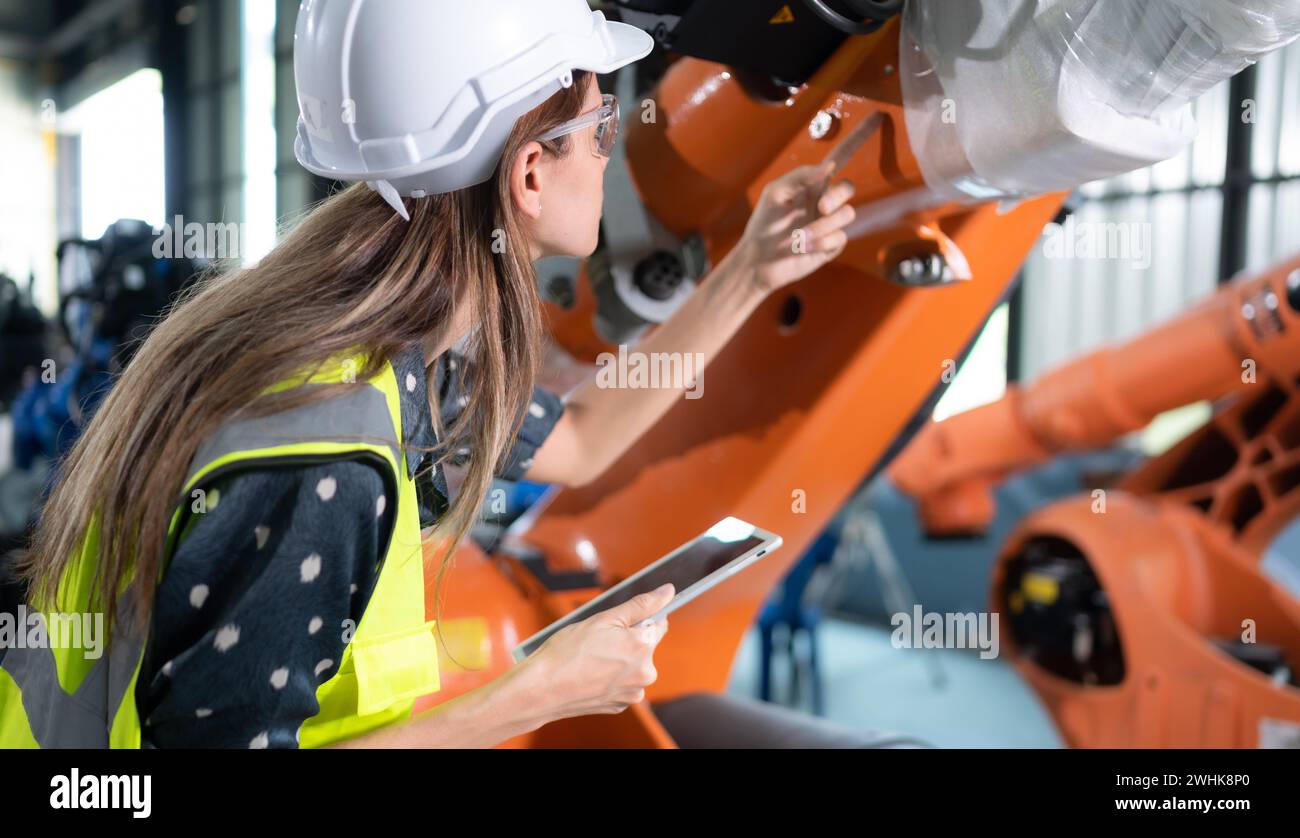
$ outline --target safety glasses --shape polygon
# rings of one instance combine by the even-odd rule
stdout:
[[[597,126],[593,136],[592,154],[599,157],[610,157],[619,133],[620,125],[620,113],[617,101],[613,95],[605,94],[602,98],[602,105],[595,110],[582,115],[551,130],[538,138],[538,142],[548,142],[580,131],[593,124]]]

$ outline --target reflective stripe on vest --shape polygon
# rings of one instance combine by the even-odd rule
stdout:
[[[109,746],[110,725],[106,721],[106,708],[118,708],[135,681],[135,671],[144,646],[140,633],[130,630],[125,621],[134,602],[134,589],[130,589],[119,599],[118,618],[123,624],[123,630],[91,666],[89,671],[71,693],[60,686],[60,672],[55,651],[47,648],[11,648],[0,663],[0,680],[7,674],[19,695],[11,696],[7,683],[0,683],[0,747],[18,747],[26,745],[54,748],[103,748]],[[35,614],[45,631],[48,624],[44,614]],[[26,733],[19,739],[11,739],[11,734]]]
[[[354,737],[408,716],[416,698],[440,688],[434,622],[425,620],[423,564],[415,483],[408,476],[401,442],[400,397],[393,368],[387,364],[374,379],[338,397],[269,416],[226,423],[200,446],[187,477],[183,496],[168,530],[168,552],[179,540],[191,491],[222,474],[287,461],[332,461],[365,457],[380,466],[387,486],[397,494],[397,515],[374,591],[334,674],[317,688],[318,713],[303,724],[298,734],[301,747],[315,747]],[[107,652],[92,664],[80,650],[50,648],[10,649],[0,662],[0,747],[139,747],[141,740],[140,722],[135,705],[135,685],[143,657],[144,639],[132,636],[129,621],[118,619]],[[60,584],[58,602],[71,604],[72,613],[89,611],[98,533],[94,526]],[[341,380],[333,369],[291,386],[316,386]],[[130,607],[133,588],[129,587],[122,594],[119,615]],[[363,357],[346,362],[359,370]]]

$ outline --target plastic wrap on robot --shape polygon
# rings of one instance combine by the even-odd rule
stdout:
[[[902,78],[908,132],[927,184],[946,196],[966,200],[1027,196],[1065,190],[1173,158],[1191,142],[1196,132],[1191,103],[1205,91],[1300,36],[1300,0],[926,0],[911,0],[906,10],[902,38]]]

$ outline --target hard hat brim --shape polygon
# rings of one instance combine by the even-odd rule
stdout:
[[[607,21],[605,25],[615,46],[614,53],[609,62],[599,66],[578,68],[602,74],[612,72],[646,57],[653,49],[655,41],[648,33],[634,26],[619,22]]]

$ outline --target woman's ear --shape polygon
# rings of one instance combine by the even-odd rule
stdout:
[[[542,207],[543,171],[544,149],[538,141],[532,141],[523,147],[516,156],[511,170],[510,181],[511,196],[517,210],[525,216],[534,220],[540,217]]]

